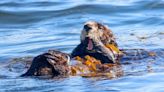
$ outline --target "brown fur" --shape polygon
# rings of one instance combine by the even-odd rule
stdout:
[[[26,73],[21,76],[53,76],[51,77],[55,76],[59,76],[60,75],[65,76],[67,75],[69,71],[68,60],[68,55],[59,51],[53,50],[49,50],[48,52],[40,55],[34,58],[32,62],[31,66]]]
[[[108,27],[101,24],[97,22],[93,21],[90,21],[85,23],[84,28],[82,31],[81,36],[81,42],[73,51],[71,55],[73,57],[80,56],[82,58],[87,55],[91,56],[99,60],[103,63],[117,63],[118,61],[118,59],[119,53],[112,53],[114,52],[110,49],[106,47],[106,45],[111,44],[112,44],[117,48],[118,48],[117,44],[115,40],[115,38],[112,32]],[[88,39],[91,39],[93,44],[93,48],[92,50],[88,50],[87,47],[88,43]]]

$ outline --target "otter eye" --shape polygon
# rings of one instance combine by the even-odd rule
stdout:
[[[84,29],[87,31],[89,31],[91,29],[93,29],[87,25],[84,25]]]

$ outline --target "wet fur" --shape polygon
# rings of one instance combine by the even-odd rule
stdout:
[[[26,73],[20,76],[23,76],[21,77],[26,76],[50,76],[50,77],[62,75],[63,76],[67,76],[69,71],[68,60],[67,55],[68,57],[68,55],[59,51],[53,50],[49,50],[48,52],[43,54],[39,55],[33,59],[32,63],[30,67]]]
[[[112,32],[108,27],[101,24],[97,22],[91,21],[90,23],[90,21],[85,24],[86,25],[88,25],[92,27],[93,31],[91,30],[90,34],[89,32],[88,35],[93,41],[94,47],[95,48],[91,51],[90,51],[86,49],[87,47],[88,42],[87,41],[87,32],[84,30],[82,30],[81,37],[81,43],[73,50],[72,55],[71,53],[72,58],[78,56],[82,57],[82,59],[85,55],[89,55],[99,60],[103,63],[117,63],[113,61],[115,60],[111,60],[111,58],[109,57],[111,53],[107,47],[104,46],[107,44],[114,44],[117,48],[117,44],[115,40],[115,37],[114,37]]]

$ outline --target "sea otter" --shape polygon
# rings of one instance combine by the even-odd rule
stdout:
[[[97,22],[93,21],[89,21],[85,23],[83,29],[81,33],[81,43],[75,48],[71,54],[72,57],[80,56],[82,58],[87,55],[91,56],[101,61],[101,63],[118,63],[119,61],[119,59],[122,53],[119,51],[117,43],[114,36],[112,32],[108,27],[101,24]]]
[[[101,24],[97,22],[93,21],[89,21],[85,23],[83,29],[81,33],[81,42],[72,52],[70,56],[67,54],[59,51],[53,50],[51,50],[38,56],[33,59],[31,66],[28,71],[24,74],[21,76],[42,76],[46,75],[46,76],[50,75],[51,77],[56,76],[61,76],[82,74],[82,76],[86,76],[86,74],[94,76],[101,75],[109,75],[110,69],[111,71],[113,65],[109,64],[110,63],[115,64],[119,62],[120,51],[119,50],[116,42],[112,32],[108,27]],[[71,63],[74,61],[75,61],[75,63]],[[70,60],[71,57],[71,62]],[[121,74],[120,72],[119,75]]]

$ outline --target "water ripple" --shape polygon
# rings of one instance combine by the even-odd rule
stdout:
[[[15,92],[20,91],[33,91],[35,92],[42,91],[46,92],[53,91],[65,92],[66,91],[70,92],[75,91],[87,92],[93,91],[100,92],[131,92],[132,90],[135,92],[140,92],[144,91],[151,92],[160,92],[164,91],[163,86],[164,81],[162,76],[164,76],[163,72],[164,68],[163,57],[163,47],[164,37],[163,33],[164,17],[164,0],[97,0],[67,0],[63,1],[59,0],[34,0],[36,1],[28,0],[1,0],[0,4],[0,65],[0,91],[11,91]],[[123,66],[125,71],[125,76],[120,78],[111,80],[107,79],[99,78],[101,79],[93,78],[89,79],[83,78],[77,76],[68,78],[52,80],[43,80],[35,78],[23,78],[15,77],[23,73],[21,65],[19,71],[15,72],[10,71],[6,68],[1,67],[6,64],[6,60],[17,57],[29,56],[35,56],[48,50],[49,49],[57,49],[66,52],[70,53],[75,46],[79,43],[80,39],[80,34],[84,22],[89,20],[95,20],[100,22],[109,26],[116,36],[120,48],[142,48],[151,50],[155,51],[161,51],[156,59],[151,58],[138,61],[130,61],[136,64],[129,66]],[[147,67],[150,66],[154,71],[150,72]]]

